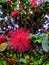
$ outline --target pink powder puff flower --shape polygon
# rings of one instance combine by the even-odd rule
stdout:
[[[0,43],[7,41],[6,40],[6,36],[4,35],[0,35]]]
[[[24,52],[28,51],[29,48],[30,50],[31,46],[31,38],[29,37],[30,33],[29,30],[25,31],[24,32],[23,28],[20,28],[16,30],[11,33],[11,37],[9,41],[9,44],[11,48],[15,51],[20,52]]]

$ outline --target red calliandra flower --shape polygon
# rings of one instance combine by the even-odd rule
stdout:
[[[14,59],[12,58],[10,58],[9,61],[12,65],[14,63]]]
[[[15,51],[19,52],[23,52],[28,51],[29,48],[30,50],[31,46],[31,39],[29,35],[30,35],[30,32],[28,30],[26,31],[23,30],[23,28],[20,28],[18,29],[12,32],[14,33],[10,34],[12,35],[9,41],[9,44],[11,48]]]
[[[18,12],[16,11],[14,11],[10,14],[13,16],[18,16]]]
[[[11,0],[6,0],[6,2],[11,2]]]
[[[4,36],[2,35],[0,35],[0,36],[0,43],[5,42],[6,38],[5,34]]]
[[[36,4],[36,0],[31,0],[31,4]]]
[[[29,7],[32,9],[36,9],[38,7],[34,4],[33,4]]]
[[[8,34],[9,39],[12,35],[13,31],[9,31]]]

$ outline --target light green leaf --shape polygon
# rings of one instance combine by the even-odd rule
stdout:
[[[42,41],[42,39],[36,39],[35,42],[36,44],[36,42],[41,43]]]
[[[49,42],[48,37],[44,37],[42,43],[43,50],[46,52],[49,52]]]
[[[22,59],[21,57],[20,62],[25,63],[26,63],[26,61],[23,57]]]

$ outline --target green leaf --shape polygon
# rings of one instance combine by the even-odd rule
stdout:
[[[1,61],[0,64],[1,65],[2,65]]]
[[[30,37],[33,38],[38,38],[38,34],[34,34],[30,33]]]
[[[41,33],[39,36],[43,38],[44,37],[46,36],[46,33]]]
[[[45,65],[49,65],[49,61],[48,63]]]
[[[11,57],[14,55],[10,54],[10,58]]]
[[[24,58],[20,58],[20,62],[25,63],[26,63],[26,60]]]
[[[2,63],[3,65],[7,65],[6,61],[2,61]]]
[[[36,39],[35,42],[36,44],[36,42],[41,43],[42,41],[42,39]]]
[[[49,52],[49,42],[48,37],[44,37],[42,43],[43,50],[46,52]]]
[[[22,58],[22,53],[20,53],[19,56],[19,58]]]

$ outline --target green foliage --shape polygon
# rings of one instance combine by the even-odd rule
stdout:
[[[7,65],[7,62],[5,61],[0,61],[0,65]]]
[[[14,61],[13,65],[40,65],[44,60],[47,56],[49,51],[49,41],[48,36],[45,35],[49,34],[49,32],[47,31],[43,33],[37,34],[36,35],[36,31],[37,31],[39,26],[41,26],[39,25],[44,23],[46,19],[42,17],[42,18],[40,17],[44,15],[43,14],[47,12],[47,10],[49,7],[49,3],[48,2],[44,3],[43,4],[42,6],[36,5],[37,8],[36,9],[30,8],[31,5],[29,1],[27,0],[20,0],[19,7],[20,8],[19,12],[18,23],[20,27],[25,27],[25,29],[30,29],[31,33],[30,32],[30,36],[32,39],[33,44],[32,42],[31,44],[35,45],[33,46],[32,47],[28,52],[22,54],[22,53],[15,52],[15,50],[13,53],[13,49],[12,51],[10,47],[5,48],[7,49],[5,50],[4,51],[0,53],[1,57],[0,55],[0,65],[11,65],[11,62],[10,64],[9,59],[12,59],[10,58],[14,59]],[[0,0],[0,5],[4,8],[6,13],[4,15],[0,15],[0,17],[4,17],[6,14],[10,14],[8,15],[12,16],[10,15],[12,11],[17,10],[17,6],[16,8],[17,4],[16,0],[12,0],[12,3],[8,3],[4,0]],[[44,65],[49,65],[49,60],[48,60],[44,63],[42,64]],[[40,11],[39,13],[38,9],[39,7]],[[10,22],[10,17],[9,20]],[[23,14],[22,12],[23,10]],[[35,34],[32,34],[33,33]],[[45,53],[46,52],[48,53]]]
[[[42,41],[42,37],[41,39],[40,34],[30,34],[30,37],[32,37],[34,42],[37,43],[41,43]]]
[[[44,37],[42,43],[43,50],[46,52],[49,52],[49,42],[48,37]]]

